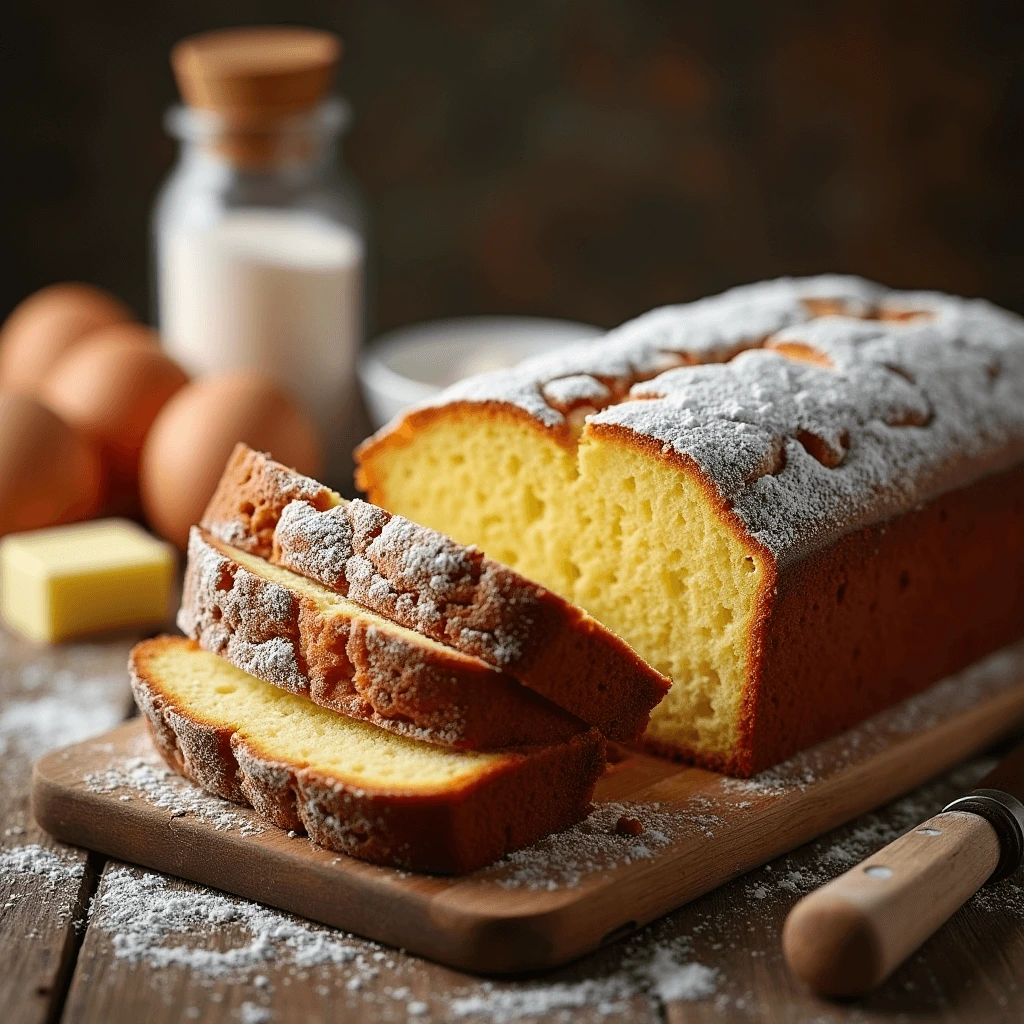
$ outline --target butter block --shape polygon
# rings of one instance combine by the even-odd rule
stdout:
[[[167,619],[176,559],[170,546],[152,537],[136,523],[122,519],[106,519],[9,535],[0,542],[0,610],[9,625],[33,641],[50,642],[114,628],[160,624]]]

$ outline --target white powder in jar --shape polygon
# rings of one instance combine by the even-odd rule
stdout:
[[[243,367],[263,371],[291,390],[312,414],[330,448],[354,398],[354,360],[362,329],[363,244],[356,232],[314,213],[251,207],[230,212],[214,225],[201,228],[177,227],[163,237],[160,254],[160,327],[166,351],[193,376]]]

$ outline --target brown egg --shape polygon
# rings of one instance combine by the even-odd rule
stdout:
[[[160,348],[160,336],[154,328],[138,322],[125,322],[104,327],[86,334],[80,339],[80,343],[91,341],[101,338],[110,340],[114,339],[127,343],[133,343],[156,348]]]
[[[101,328],[134,320],[134,315],[128,307],[108,292],[81,283],[63,283],[46,287],[26,298],[10,313],[0,330],[0,389],[34,394],[44,376],[61,355],[85,336]]]
[[[189,380],[185,372],[152,342],[152,330],[141,325],[125,324],[98,331],[78,343],[59,358],[40,385],[40,399],[63,419],[98,444],[108,471],[107,513],[133,514],[139,511],[137,495],[138,461],[147,433],[163,405]]]
[[[97,447],[31,396],[0,392],[0,534],[59,524],[87,518],[98,513],[103,493],[101,461]]]
[[[313,477],[321,470],[322,449],[317,431],[306,411],[267,377],[253,372],[235,372],[198,379],[185,386],[161,409],[143,446],[139,475],[141,501],[150,525],[160,534],[184,549],[190,526],[198,521],[214,490],[234,445],[241,440],[256,449],[270,452],[275,459]]]

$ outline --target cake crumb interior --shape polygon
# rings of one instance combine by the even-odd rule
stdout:
[[[386,496],[388,509],[470,544],[580,605],[673,681],[671,690],[653,714],[646,738],[714,759],[731,757],[738,740],[740,713],[748,660],[747,642],[765,569],[758,554],[742,544],[692,476],[625,443],[584,430],[575,452],[526,423],[496,414],[487,418],[444,416],[422,425],[407,444],[380,449],[374,460],[375,491]]]
[[[500,763],[504,755],[459,752],[398,736],[373,725],[343,716],[245,673],[218,656],[183,643],[165,646],[147,655],[144,671],[157,681],[158,688],[173,702],[188,707],[193,714],[217,727],[232,730],[266,756],[302,767],[311,767],[348,784],[400,793],[450,792],[452,786],[472,781]]]

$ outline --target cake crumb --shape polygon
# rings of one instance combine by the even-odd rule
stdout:
[[[625,815],[621,815],[616,824],[616,832],[621,835],[628,836],[639,836],[644,832],[644,827],[642,823],[639,819]]]

